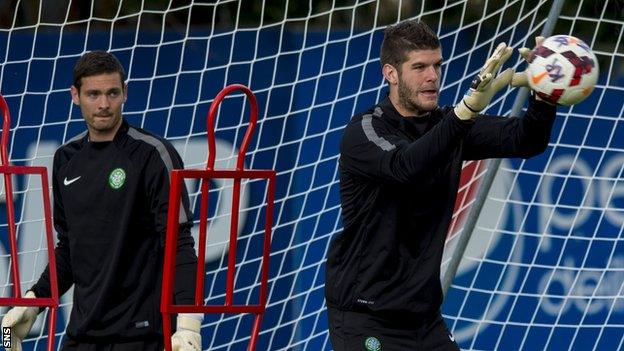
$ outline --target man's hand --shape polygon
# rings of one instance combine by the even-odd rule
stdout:
[[[530,88],[528,80],[527,70],[514,74],[511,83],[512,87],[525,87]],[[526,47],[521,47],[518,51],[521,57],[528,63],[532,62],[534,54],[533,50]],[[545,38],[541,36],[537,36],[535,39],[536,47],[540,46],[545,39]]]
[[[456,115],[463,120],[469,120],[475,118],[478,113],[487,107],[494,95],[500,90],[511,82],[513,75],[513,69],[508,69],[496,76],[501,67],[504,63],[512,54],[512,48],[507,47],[505,43],[500,43],[492,55],[486,62],[483,67],[474,79],[469,90],[454,110]]]
[[[2,328],[9,327],[11,328],[12,338],[12,348],[6,348],[7,351],[22,351],[21,342],[27,336],[36,320],[39,311],[39,307],[32,307],[20,306],[18,307],[14,307],[8,311],[2,320],[1,324]],[[29,291],[23,296],[26,298],[36,298],[35,294],[31,291]]]
[[[200,333],[201,321],[187,314],[179,314],[177,318],[177,331],[173,334],[171,339],[172,343],[172,351],[201,351],[201,335]]]

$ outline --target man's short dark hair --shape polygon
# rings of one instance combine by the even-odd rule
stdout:
[[[380,59],[382,67],[386,64],[391,65],[400,71],[401,64],[407,61],[409,52],[415,50],[426,50],[437,49],[441,47],[439,39],[435,32],[423,22],[416,20],[407,20],[391,26],[387,27],[384,32],[384,38],[381,47]]]
[[[112,54],[104,51],[103,51],[93,51],[86,53],[79,59],[74,67],[73,74],[73,84],[79,92],[82,84],[81,78],[85,77],[109,73],[119,73],[122,86],[123,87],[125,79],[125,71],[119,60]]]

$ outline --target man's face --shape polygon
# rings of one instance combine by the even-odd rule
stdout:
[[[441,49],[428,50],[416,50],[409,52],[407,61],[402,64],[398,76],[398,101],[402,108],[415,115],[435,109],[438,104],[442,58]]]
[[[71,86],[72,101],[80,107],[82,115],[87,124],[90,140],[95,141],[109,141],[113,139],[122,121],[122,106],[127,97],[127,85],[123,84],[119,73],[105,73],[97,75],[84,77],[81,79],[82,85],[79,92],[75,86]]]

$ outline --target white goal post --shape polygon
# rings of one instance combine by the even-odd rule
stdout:
[[[130,123],[166,137],[178,148],[187,168],[204,168],[207,154],[206,115],[214,96],[228,84],[246,84],[256,95],[259,106],[258,124],[245,159],[246,168],[277,170],[277,187],[271,251],[268,300],[257,350],[331,350],[324,297],[325,262],[329,241],[341,232],[337,163],[342,130],[350,118],[383,98],[387,90],[381,75],[379,51],[384,28],[406,18],[420,18],[439,34],[444,55],[441,105],[457,103],[490,52],[503,40],[515,48],[530,46],[546,26],[553,0],[317,0],[305,1],[183,0],[157,1],[125,0],[101,2],[15,0],[0,2],[0,92],[7,100],[12,116],[9,156],[13,165],[51,166],[54,150],[86,128],[78,108],[71,104],[69,89],[73,64],[86,50],[111,50],[126,68],[129,95],[123,114]],[[544,154],[528,160],[502,160],[483,194],[482,210],[472,213],[482,181],[494,163],[466,162],[442,269],[447,269],[461,237],[472,234],[444,301],[443,314],[461,348],[468,350],[610,350],[624,347],[624,119],[624,0],[564,0],[551,32],[582,38],[597,55],[601,72],[597,87],[586,101],[574,107],[560,107],[550,143]],[[245,180],[242,189],[234,301],[247,303],[257,301],[264,213],[265,183]],[[40,184],[28,177],[14,177],[20,267],[24,290],[34,283],[46,264]],[[232,184],[215,180],[211,194],[205,281],[206,303],[221,303],[224,297]],[[217,168],[232,168],[247,124],[248,108],[243,94],[232,94],[225,99],[216,122]],[[245,350],[250,337],[252,315],[207,315],[202,325],[203,347],[208,350]],[[0,206],[0,294],[10,296],[7,226],[3,191]],[[497,95],[486,111],[491,114],[510,115],[519,90],[508,88]],[[47,334],[42,315],[23,346],[26,351],[44,349]],[[56,341],[60,346],[71,307],[71,292],[62,297]],[[506,65],[524,70],[525,65],[516,52]],[[198,183],[188,182],[193,203],[197,203]]]

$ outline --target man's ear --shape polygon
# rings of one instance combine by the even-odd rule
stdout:
[[[73,84],[70,89],[71,94],[73,103],[76,105],[79,105],[79,100],[80,102],[79,95],[79,91]]]
[[[398,84],[398,73],[397,69],[393,66],[387,63],[383,65],[382,69],[382,73],[387,82],[391,85],[394,85]]]

